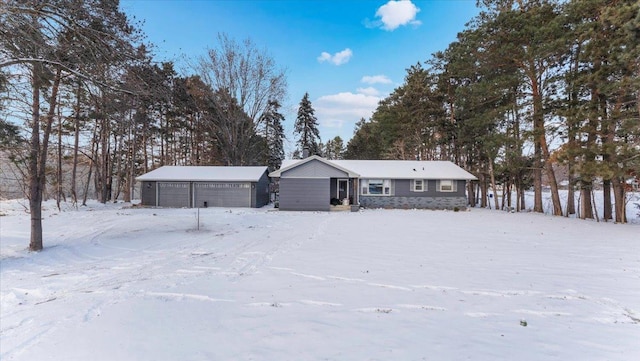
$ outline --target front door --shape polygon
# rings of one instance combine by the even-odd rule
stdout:
[[[337,186],[338,191],[337,198],[341,201],[348,198],[349,196],[348,184],[348,180],[346,179],[338,179],[338,188]]]

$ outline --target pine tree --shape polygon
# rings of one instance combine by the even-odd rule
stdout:
[[[636,0],[613,0],[571,1],[566,7],[567,17],[572,23],[566,38],[574,43],[575,71],[569,79],[575,100],[571,104],[566,118],[573,131],[568,133],[572,142],[567,154],[574,159],[582,193],[582,218],[593,218],[591,194],[594,180],[602,178],[604,220],[611,219],[615,213],[615,222],[626,223],[626,213],[625,180],[638,169],[637,160],[640,154],[637,143],[640,134],[638,102],[640,49],[639,12],[640,6]],[[611,207],[612,188],[615,205],[615,212]]]
[[[284,159],[284,146],[283,142],[285,138],[283,125],[282,124],[285,118],[278,111],[281,106],[277,100],[269,100],[265,113],[261,116],[261,121],[264,125],[264,135],[266,142],[266,152],[267,164],[270,171],[279,169]]]
[[[315,112],[309,99],[309,94],[305,93],[300,103],[295,124],[294,133],[300,137],[297,143],[301,150],[308,149],[310,155],[313,154],[318,154],[321,150],[319,149],[320,137],[318,127],[317,119],[314,114]]]
[[[337,136],[327,142],[324,147],[324,157],[328,159],[332,159],[336,160],[343,159],[345,151],[344,142],[340,136]]]
[[[344,156],[345,159],[382,159],[382,154],[381,133],[378,124],[374,122],[367,122],[363,117],[355,125],[354,134],[347,144]]]

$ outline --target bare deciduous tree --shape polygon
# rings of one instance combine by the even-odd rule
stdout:
[[[278,68],[274,59],[263,49],[259,49],[249,38],[240,43],[232,39],[227,34],[221,33],[218,37],[217,47],[208,49],[207,55],[200,58],[196,66],[196,70],[206,84],[214,90],[226,89],[250,118],[256,123],[267,107],[269,100],[283,101],[287,91],[287,83],[285,71]]]
[[[30,129],[30,149],[28,159],[29,189],[28,193],[31,216],[30,250],[39,252],[43,247],[41,207],[45,183],[49,139],[58,104],[58,94],[63,77],[73,77],[98,87],[117,88],[110,81],[113,71],[107,77],[93,71],[97,68],[116,66],[134,56],[132,46],[136,33],[125,15],[118,10],[119,0],[59,0],[43,2],[36,0],[5,0],[0,8],[0,69],[16,77],[11,78],[28,80],[29,87],[23,90],[30,95],[30,108],[24,120]]]

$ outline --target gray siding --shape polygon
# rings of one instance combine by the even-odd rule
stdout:
[[[281,210],[300,211],[330,211],[330,182],[329,178],[323,179],[280,178],[279,206]]]
[[[270,202],[270,197],[269,190],[269,186],[270,180],[266,171],[262,176],[257,183],[252,183],[252,192],[251,207],[258,208],[262,207]]]
[[[157,183],[153,181],[145,181],[147,182],[142,182],[141,187],[141,204],[144,206],[156,206],[156,195]]]
[[[395,183],[395,196],[398,197],[465,197],[466,194],[465,189],[466,181],[462,180],[457,181],[457,190],[454,192],[441,192],[437,191],[437,180],[426,180],[427,189],[423,192],[415,192],[411,191],[411,180],[407,179],[399,179],[394,181]]]
[[[344,178],[349,177],[347,173],[321,162],[317,160],[313,160],[282,173],[280,178],[289,178],[293,177],[298,178],[332,178],[330,177],[339,178]]]
[[[191,194],[190,189],[190,182],[158,182],[158,206],[165,207],[190,207]]]
[[[194,207],[204,207],[204,202],[207,202],[207,207],[251,207],[252,191],[250,182],[197,182],[193,184],[194,192]]]
[[[411,180],[405,179],[399,179],[394,181],[395,189],[394,195],[400,197],[422,197],[427,196],[427,191],[423,192],[411,192]],[[433,190],[429,187],[427,187],[428,191]]]

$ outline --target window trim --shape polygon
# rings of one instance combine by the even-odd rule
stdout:
[[[427,190],[427,181],[423,179],[413,179],[411,182],[411,191],[414,192],[426,192]],[[420,184],[420,189],[417,189],[417,184]]]
[[[381,197],[388,196],[393,196],[394,194],[393,184],[393,180],[389,179],[384,179],[377,178],[373,179],[360,179],[360,194],[366,196]],[[381,184],[381,193],[372,194],[370,186],[372,180],[376,183],[373,184]]]
[[[371,179],[367,181],[368,189],[368,194],[370,195],[377,196],[381,196],[385,194],[384,180],[382,179]],[[372,183],[376,185],[376,189],[378,184],[379,185],[380,191],[380,193],[372,193],[371,190]]]
[[[457,183],[455,180],[449,179],[442,179],[444,180],[439,180],[438,183],[437,188],[439,192],[448,192],[446,193],[456,192],[457,190]],[[451,189],[443,189],[443,182],[450,182]]]

